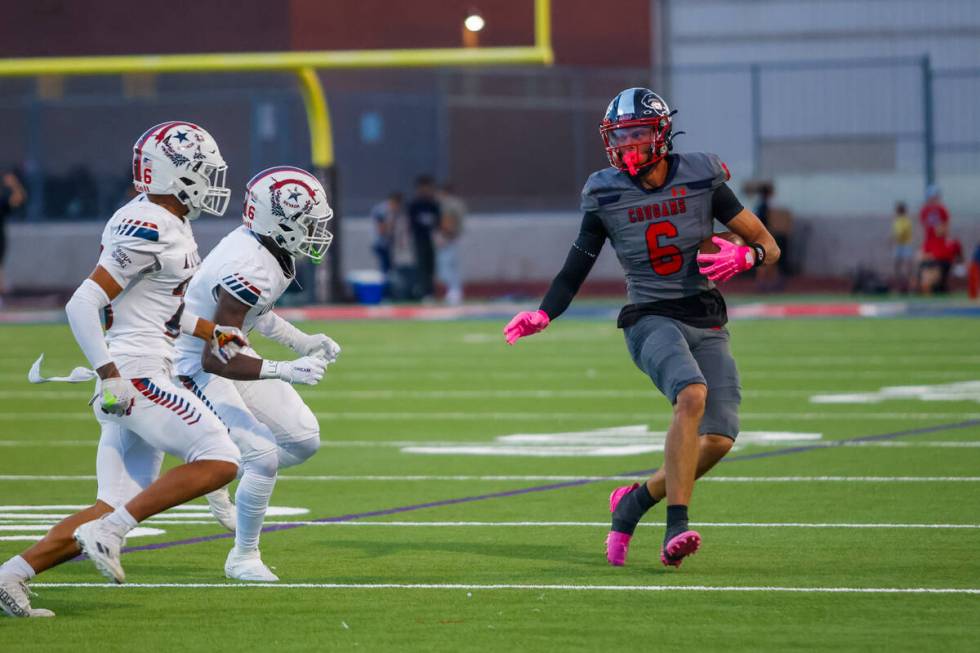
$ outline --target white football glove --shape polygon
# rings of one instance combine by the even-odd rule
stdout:
[[[238,327],[215,325],[210,342],[211,351],[222,363],[226,363],[237,355],[243,347],[250,346],[245,334]]]
[[[341,351],[339,344],[329,337],[322,333],[318,334],[307,335],[299,345],[297,352],[306,356],[312,356],[319,355],[327,364],[335,363]]]
[[[97,393],[92,402],[98,402],[99,407],[104,413],[122,416],[131,414],[138,393],[130,380],[119,377],[113,377],[99,380]]]
[[[277,378],[292,384],[316,385],[323,378],[326,363],[322,358],[315,356],[305,356],[293,361],[276,361],[264,360],[260,378]]]

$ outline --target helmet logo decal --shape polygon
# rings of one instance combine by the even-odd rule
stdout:
[[[644,96],[641,100],[641,105],[646,108],[654,111],[658,114],[662,114],[666,112],[666,107],[662,101],[656,95],[651,93]]]
[[[284,218],[293,216],[299,213],[309,213],[312,207],[317,204],[316,191],[300,179],[285,179],[275,182],[271,187],[271,214]],[[294,186],[284,199],[283,195],[284,188],[288,185]],[[297,187],[301,188],[306,191],[308,198],[304,201],[300,199],[302,194]],[[284,206],[291,210],[288,217],[283,206]]]

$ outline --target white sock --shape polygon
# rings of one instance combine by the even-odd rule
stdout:
[[[19,581],[26,581],[34,577],[36,573],[34,569],[19,554],[10,559],[0,567],[0,572],[12,573]]]
[[[124,535],[137,526],[138,522],[128,511],[124,506],[120,506],[106,518],[108,523],[117,528],[120,533]]]
[[[242,476],[237,489],[235,501],[237,513],[237,523],[235,539],[237,549],[241,552],[256,551],[265,514],[267,510],[275,484],[277,478],[264,476],[247,470]]]

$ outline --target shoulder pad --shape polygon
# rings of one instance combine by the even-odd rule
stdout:
[[[153,222],[149,219],[143,220],[135,218],[122,218],[113,226],[111,231],[112,235],[122,238],[129,238],[140,239],[152,242],[159,242],[160,238],[160,231],[157,223]]]
[[[730,179],[730,174],[727,166],[717,154],[700,152],[678,154],[682,167],[674,181],[684,183],[692,187],[716,188]]]
[[[173,221],[177,219],[160,207],[148,202],[131,202],[118,210],[109,221],[103,235],[105,245],[111,244],[141,251],[158,252],[165,248],[166,244],[173,236]]]
[[[265,272],[257,269],[244,270],[240,269],[232,270],[227,268],[220,273],[219,285],[242,302],[250,306],[255,306],[263,295],[269,296],[271,292],[271,284]]]
[[[629,180],[615,168],[609,167],[592,173],[586,182],[581,193],[581,203],[580,207],[583,212],[594,212],[604,205],[617,201],[622,193],[631,188]]]

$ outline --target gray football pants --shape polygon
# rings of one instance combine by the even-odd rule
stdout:
[[[667,317],[649,315],[643,317],[635,324],[624,329],[626,343],[635,364],[648,375],[660,391],[674,404],[680,391],[690,384],[704,383],[708,390],[705,411],[699,430],[700,434],[716,434],[735,439],[739,431],[738,412],[741,400],[740,378],[729,345],[729,334],[726,328],[710,329],[696,328]]]

